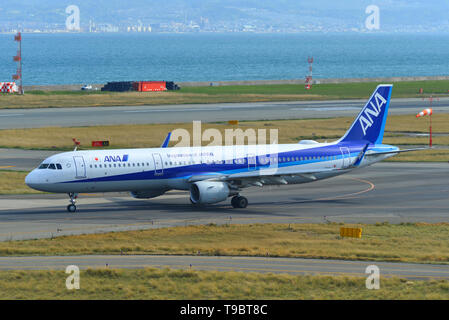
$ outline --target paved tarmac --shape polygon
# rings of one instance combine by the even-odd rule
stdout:
[[[49,157],[54,154],[61,153],[61,151],[51,151],[33,150],[11,149],[0,149],[0,170],[28,171],[30,171],[37,167],[43,160]]]
[[[354,276],[366,278],[369,274],[365,273],[368,266],[377,265],[381,278],[394,276],[402,278],[418,280],[449,279],[449,265],[438,265],[403,263],[371,262],[367,261],[349,261],[314,259],[286,258],[254,257],[176,256],[146,255],[95,255],[93,256],[54,256],[0,257],[0,270],[63,270],[70,265],[77,265],[81,270],[89,268],[135,269],[148,267],[178,269],[228,271],[287,274],[300,275],[337,275]]]
[[[335,101],[307,101],[285,102],[236,103],[208,104],[172,105],[138,106],[97,107],[79,108],[55,108],[33,109],[0,109],[0,129],[32,128],[54,126],[59,126],[63,127],[124,124],[171,123],[190,122],[197,119],[206,122],[212,122],[234,120],[262,120],[316,118],[326,118],[346,116],[356,116],[367,100],[337,100]],[[428,102],[421,99],[411,98],[409,99],[392,99],[389,114],[415,114],[428,106]],[[449,113],[449,98],[440,98],[439,102],[434,100],[433,107],[435,111]]]
[[[48,194],[32,195],[0,196],[0,241],[22,239],[46,238],[62,235],[155,228],[193,224],[256,223],[319,223],[328,221],[351,223],[373,223],[387,221],[391,223],[410,222],[449,222],[449,163],[393,163],[383,162],[342,176],[301,185],[254,187],[246,189],[241,193],[249,199],[249,206],[244,209],[233,209],[228,201],[200,208],[192,206],[189,201],[188,193],[180,191],[170,192],[160,197],[147,200],[134,199],[127,194],[106,194],[80,195],[77,204],[78,211],[73,214],[66,212],[66,207],[69,203],[67,195]]]

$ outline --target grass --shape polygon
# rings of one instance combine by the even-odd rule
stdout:
[[[263,256],[358,260],[426,263],[449,264],[449,223],[434,224],[416,223],[390,225],[386,222],[373,225],[359,225],[363,230],[362,239],[339,238],[340,224],[277,224],[209,225],[176,227],[148,230],[59,237],[52,239],[0,242],[0,256],[23,255],[75,255],[98,254],[150,254],[189,255],[196,254],[216,256],[224,255],[237,256]]]
[[[93,149],[90,145],[91,140],[110,140],[110,148],[142,148],[159,147],[168,132],[180,128],[186,129],[192,133],[192,123],[179,123],[175,124],[111,125],[107,126],[73,127],[69,128],[53,127],[26,129],[16,129],[0,130],[0,147],[13,148],[57,150],[66,151],[73,150],[72,138],[76,137],[82,144],[82,149]],[[344,134],[353,121],[352,117],[340,117],[342,118],[291,120],[257,121],[243,121],[237,126],[224,123],[202,123],[202,131],[211,128],[217,128],[225,137],[225,130],[239,128],[243,130],[252,129],[266,129],[268,138],[270,129],[278,129],[279,143],[296,143],[302,139],[312,139],[322,142],[336,140]],[[401,115],[399,116],[390,116],[387,120],[384,143],[404,146],[428,144],[428,137],[419,137],[408,134],[410,133],[428,133],[428,121],[424,119],[417,119],[412,115]],[[397,155],[393,159],[397,161],[448,161],[449,150],[441,149]],[[441,134],[433,136],[433,144],[437,146],[449,147],[449,131],[447,127],[449,120],[449,114],[437,114],[433,120],[433,134]],[[176,141],[171,141],[170,146],[176,145]],[[204,141],[203,145],[209,143]]]
[[[22,96],[4,94],[0,94],[0,109],[9,108],[46,108],[69,107],[114,106],[125,105],[134,106],[143,105],[207,103],[249,102],[272,101],[316,100],[339,99],[360,99],[368,98],[378,83],[374,82],[362,83],[320,84],[313,86],[312,90],[305,90],[304,85],[263,85],[241,86],[197,87],[184,87],[180,91],[162,92],[112,92],[56,91],[31,91]],[[439,81],[418,81],[396,82],[392,95],[393,98],[414,97],[421,97],[431,95],[448,95],[449,81]],[[420,87],[424,89],[424,95],[418,93]]]
[[[60,300],[81,299],[85,300],[134,299],[186,299],[190,300],[235,299],[241,300],[266,299],[292,300],[315,299],[449,299],[449,284],[448,280],[410,281],[398,278],[381,278],[380,290],[368,290],[365,286],[365,278],[352,277],[308,276],[298,276],[283,274],[267,274],[184,270],[154,269],[147,268],[135,270],[95,269],[81,270],[80,275],[80,290],[66,290],[65,282],[68,275],[61,271],[0,271],[0,300],[33,299],[55,299]]]
[[[204,87],[187,87],[182,89],[183,92],[190,93],[214,95],[227,94],[231,95],[242,94],[258,94],[281,95],[299,95],[310,94],[314,95],[316,99],[326,98],[327,99],[355,99],[368,98],[379,83],[377,82],[361,82],[357,83],[320,84],[313,85],[312,90],[305,90],[303,85],[290,84],[282,85],[266,85],[244,86],[226,86]],[[393,98],[422,97],[418,90],[423,87],[423,93],[427,95],[432,94],[448,94],[449,86],[449,81],[440,80],[434,81],[408,81],[394,82],[394,87],[392,95]]]
[[[24,181],[26,176],[28,172],[0,170],[0,194],[38,194],[43,192],[36,191],[30,188],[26,185]]]

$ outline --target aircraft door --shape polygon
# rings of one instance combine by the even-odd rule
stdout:
[[[155,167],[154,175],[158,175],[159,176],[163,175],[163,163],[161,155],[158,153],[153,153],[154,169]]]
[[[73,157],[75,164],[76,175],[75,178],[78,179],[86,178],[86,168],[84,160],[85,159],[81,156],[75,156]]]
[[[345,167],[349,166],[350,162],[350,152],[348,147],[340,147],[340,148],[342,155],[341,168],[345,168]]]

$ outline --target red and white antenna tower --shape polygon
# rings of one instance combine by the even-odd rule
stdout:
[[[18,48],[17,55],[13,57],[13,61],[17,62],[17,73],[13,75],[13,80],[15,80],[19,82],[19,94],[23,94],[22,72],[22,56],[21,43],[22,39],[21,34],[19,31],[16,36],[15,34],[14,41],[18,41]]]
[[[312,71],[313,57],[308,57],[309,70],[309,74],[306,76],[305,87],[308,91],[311,87],[312,83]]]

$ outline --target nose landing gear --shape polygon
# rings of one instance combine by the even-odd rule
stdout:
[[[76,210],[76,205],[75,205],[78,194],[74,193],[69,193],[70,201],[71,205],[70,203],[67,207],[67,211],[71,213],[74,213]]]

